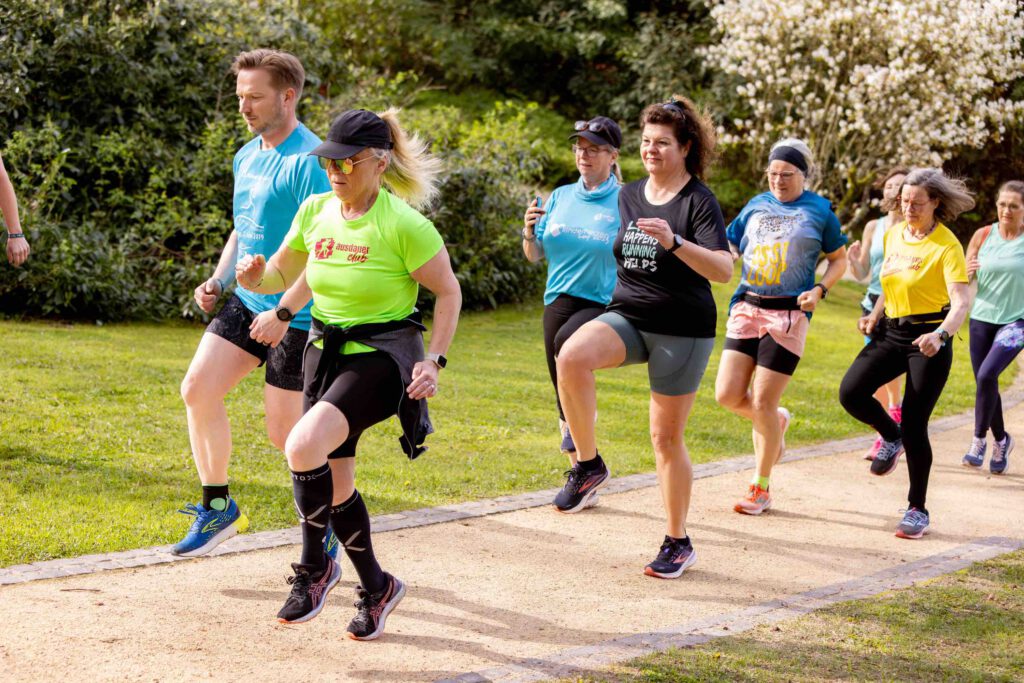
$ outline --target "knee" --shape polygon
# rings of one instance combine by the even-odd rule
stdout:
[[[999,374],[992,371],[983,369],[977,376],[976,382],[978,389],[985,391],[998,391],[999,385]]]
[[[727,409],[732,409],[737,407],[743,400],[746,393],[745,389],[741,391],[731,388],[728,384],[720,383],[715,386],[715,399],[718,404]]]
[[[682,433],[675,433],[658,430],[652,430],[650,436],[652,444],[656,457],[660,460],[672,460],[683,453],[683,449],[684,439]]]
[[[852,382],[848,382],[845,377],[840,385],[838,395],[840,404],[847,412],[851,412],[851,408],[860,401],[861,393]]]
[[[206,400],[210,398],[209,391],[205,390],[198,375],[189,371],[184,378],[180,386],[180,393],[183,400],[187,406],[194,406],[201,405]]]
[[[778,407],[778,401],[773,399],[766,398],[766,397],[755,392],[751,398],[751,408],[754,413],[773,413],[777,411]]]
[[[283,449],[285,453],[289,468],[294,471],[305,471],[316,465],[316,457],[320,450],[314,441],[300,429],[292,429],[284,440]]]
[[[588,370],[585,351],[572,343],[567,343],[563,349],[559,352],[556,361],[557,370],[560,378],[566,375],[577,373],[582,370]]]
[[[268,437],[272,443],[278,450],[285,451],[286,447],[287,439],[291,430],[291,425],[284,424],[281,420],[277,420],[273,419],[268,416],[266,425]]]

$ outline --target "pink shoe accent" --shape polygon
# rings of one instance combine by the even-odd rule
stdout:
[[[864,457],[865,460],[873,461],[882,445],[882,437],[878,436],[873,444],[865,454]]]
[[[888,412],[890,416],[897,424],[901,424],[902,418],[902,405],[898,406],[893,406],[889,408]]]

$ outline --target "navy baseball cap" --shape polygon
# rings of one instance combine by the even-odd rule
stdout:
[[[622,138],[621,129],[615,121],[610,118],[601,115],[587,121],[577,121],[574,126],[576,131],[568,139],[583,138],[597,145],[609,145],[616,149],[621,148]]]
[[[338,160],[350,158],[365,148],[391,149],[393,145],[389,125],[375,113],[362,109],[355,109],[344,112],[333,121],[325,140],[310,152],[309,155]]]

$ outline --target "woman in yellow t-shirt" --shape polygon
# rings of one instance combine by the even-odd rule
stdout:
[[[939,169],[914,169],[906,176],[899,193],[905,221],[890,228],[884,236],[884,256],[880,276],[882,292],[871,313],[859,319],[859,330],[873,338],[856,357],[840,385],[840,400],[844,408],[857,419],[872,426],[884,439],[871,466],[871,473],[881,476],[892,472],[905,449],[910,483],[907,510],[895,533],[900,538],[921,538],[930,523],[925,501],[933,453],[928,436],[928,420],[946,382],[952,362],[952,337],[963,323],[969,308],[968,280],[963,248],[953,233],[944,225],[975,205],[963,181],[947,178]],[[905,372],[907,376],[901,424],[897,424],[873,395],[876,389]]]
[[[371,640],[382,634],[387,616],[406,593],[403,582],[382,570],[373,553],[368,510],[354,484],[356,444],[363,430],[398,413],[404,449],[411,459],[423,452],[422,439],[432,431],[426,409],[426,399],[437,394],[438,377],[457,324],[462,298],[444,243],[433,224],[410,205],[425,206],[436,193],[440,161],[427,153],[425,144],[401,130],[394,109],[379,115],[365,110],[349,110],[334,120],[325,141],[311,152],[327,172],[332,192],[310,196],[300,207],[280,249],[264,264],[262,256],[242,258],[236,267],[237,281],[251,291],[269,294],[286,288],[304,276],[313,295],[312,324],[303,367],[305,413],[288,436],[285,452],[292,475],[295,505],[300,517],[303,545],[300,561],[293,564],[292,591],[277,618],[283,623],[307,622],[321,611],[328,593],[340,579],[340,567],[322,548],[328,523],[342,544],[359,577],[357,612],[346,632],[355,640]],[[415,305],[420,283],[437,295],[429,352],[424,356],[422,326]]]

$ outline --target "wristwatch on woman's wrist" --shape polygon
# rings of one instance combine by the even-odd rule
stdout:
[[[821,292],[821,299],[824,300],[827,296],[828,292],[828,288],[820,282],[814,285],[814,288],[820,288]]]
[[[938,335],[942,344],[944,345],[950,340],[950,335],[947,331],[940,327],[935,331]]]
[[[683,237],[677,234],[673,234],[673,245],[665,251],[670,254],[673,254],[683,246],[684,241]]]
[[[446,357],[442,354],[432,353],[426,353],[426,359],[436,364],[439,369],[443,369],[447,366],[447,361]]]
[[[522,238],[527,241],[535,241],[536,237],[535,232],[529,230],[528,228],[524,227],[522,231]]]
[[[278,320],[284,322],[289,322],[295,318],[295,314],[291,312],[288,308],[279,304],[274,309]]]

